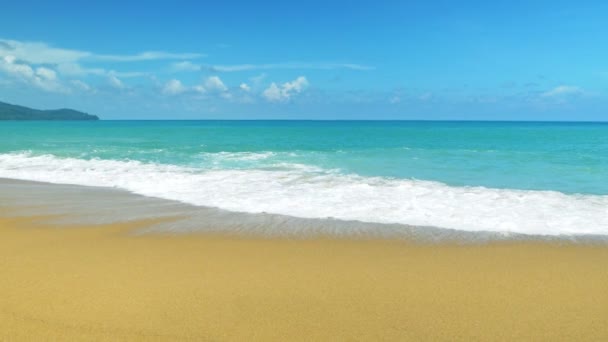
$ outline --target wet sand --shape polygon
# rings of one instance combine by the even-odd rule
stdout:
[[[0,216],[0,340],[369,340],[608,340],[608,248],[604,245],[565,244],[536,242],[500,242],[470,245],[442,244],[420,244],[399,240],[299,239],[243,238],[204,234],[178,235],[133,235],[134,230],[149,225],[151,221],[89,226],[59,226],[47,224],[49,217],[11,217],[11,208],[2,207]]]

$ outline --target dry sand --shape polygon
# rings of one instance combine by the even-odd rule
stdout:
[[[130,230],[145,226],[146,222],[89,227],[56,227],[37,224],[46,221],[44,217],[10,218],[5,207],[0,213],[0,340],[130,340],[283,340],[589,340],[608,340],[608,246],[516,242],[461,246],[452,244],[423,245],[394,240],[347,240],[315,239],[301,240],[240,238],[203,235],[161,236],[129,234]]]

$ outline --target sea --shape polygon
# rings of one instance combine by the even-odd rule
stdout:
[[[122,189],[136,194],[238,213],[277,214],[299,218],[326,219],[440,228],[471,232],[490,232],[553,236],[576,235],[608,235],[608,123],[423,121],[122,121],[0,122],[0,178]]]

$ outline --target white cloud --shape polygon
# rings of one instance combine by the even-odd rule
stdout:
[[[267,74],[265,73],[263,73],[257,76],[251,77],[250,79],[254,86],[258,86],[267,76]]]
[[[141,77],[150,76],[150,73],[142,72],[122,72],[114,70],[108,70],[101,68],[87,68],[82,66],[78,63],[65,63],[57,65],[57,70],[61,74],[70,77],[76,77],[92,75],[101,76],[107,76],[114,75],[118,77],[126,78]]]
[[[124,83],[117,77],[115,75],[111,75],[108,77],[108,81],[111,86],[117,89],[124,89],[125,87]]]
[[[107,75],[107,70],[100,68],[83,68],[80,64],[71,62],[69,63],[62,63],[57,65],[57,69],[62,75],[71,76],[76,76],[97,75]]]
[[[36,42],[23,42],[11,40],[0,39],[0,57],[9,55],[14,56],[17,60],[33,64],[56,64],[74,62],[83,58],[90,56],[90,52],[57,48],[52,47],[44,43]]]
[[[0,58],[0,70],[14,78],[22,82],[36,87],[43,90],[51,92],[67,92],[68,90],[61,85],[54,70],[44,67],[39,67],[35,69],[26,63],[18,62],[16,57],[11,55]]]
[[[305,89],[309,84],[307,80],[304,76],[301,76],[291,82],[287,82],[279,86],[275,83],[271,83],[269,87],[263,91],[262,96],[267,100],[271,102],[285,102],[289,101],[292,95],[299,93]]]
[[[222,92],[227,91],[228,88],[225,85],[222,81],[218,76],[211,76],[206,79],[206,80],[204,85],[207,90],[211,91]]]
[[[194,53],[174,53],[162,51],[147,51],[131,55],[116,55],[98,54],[87,51],[57,48],[42,42],[24,42],[4,39],[0,39],[0,56],[10,55],[15,56],[18,60],[33,64],[53,64],[72,63],[86,59],[104,61],[125,62],[159,60],[182,59],[192,59],[204,57],[204,54]]]
[[[175,79],[171,79],[173,80],[168,81],[163,88],[162,92],[167,95],[176,95],[184,92],[188,89],[181,83],[181,81]]]
[[[171,65],[171,69],[178,72],[181,71],[199,71],[201,70],[201,66],[193,63],[190,61],[182,61],[180,62],[174,63]]]
[[[132,55],[115,55],[93,54],[87,56],[87,58],[101,61],[124,62],[146,61],[155,60],[187,59],[194,59],[203,57],[206,55],[195,53],[173,53],[161,51],[148,51]]]
[[[196,92],[202,94],[206,93],[206,89],[201,85],[196,85],[198,86],[194,86],[193,89]]]
[[[29,65],[16,63],[16,58],[13,56],[6,56],[0,60],[1,64],[0,63],[0,68],[5,72],[14,76],[24,78],[30,78],[34,75],[34,71]]]
[[[546,97],[555,97],[573,95],[582,95],[584,92],[582,88],[574,86],[561,85],[554,88],[541,94],[541,96]]]
[[[303,89],[304,88],[308,86],[308,82],[306,78],[302,76],[300,76],[295,80],[291,82],[287,82],[283,84],[283,88],[285,92],[289,93],[293,91],[300,93]]]
[[[396,95],[394,96],[389,99],[389,103],[393,104],[397,104],[401,102],[401,98],[398,96]]]
[[[109,70],[99,66],[89,67],[87,63],[96,62],[131,62],[157,60],[182,59],[188,59],[201,58],[203,54],[191,53],[175,53],[160,51],[150,51],[129,55],[116,55],[100,54],[82,50],[58,48],[43,42],[34,42],[0,39],[0,71],[11,78],[44,90],[54,92],[66,92],[77,89],[90,91],[90,86],[77,83],[83,81],[68,81],[93,75],[106,78],[111,86],[118,89],[127,88],[120,78],[151,76],[151,73]],[[58,76],[62,76],[63,80]]]
[[[247,92],[251,91],[251,87],[245,83],[241,83],[239,87],[242,90],[246,92]]]
[[[262,94],[268,101],[273,102],[278,102],[286,100],[280,88],[274,82],[270,84],[270,85]]]
[[[93,91],[93,89],[91,86],[84,82],[80,80],[73,80],[69,82],[78,89],[81,90],[88,92]]]
[[[51,81],[56,81],[57,77],[56,72],[48,68],[42,67],[38,67],[36,70],[36,75],[42,79],[48,80]]]

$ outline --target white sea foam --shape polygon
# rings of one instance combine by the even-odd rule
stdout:
[[[61,158],[50,155],[37,156],[26,153],[0,154],[0,177],[58,183],[122,188],[138,194],[175,200],[196,205],[215,207],[233,211],[253,213],[265,212],[309,218],[332,218],[382,223],[398,223],[422,226],[431,226],[469,231],[492,231],[496,232],[551,235],[591,234],[608,235],[608,196],[586,195],[571,195],[550,191],[531,191],[474,187],[455,187],[436,182],[358,176],[319,171],[316,167],[305,168],[301,165],[285,165],[279,170],[216,170],[202,170],[180,166],[113,160]]]

